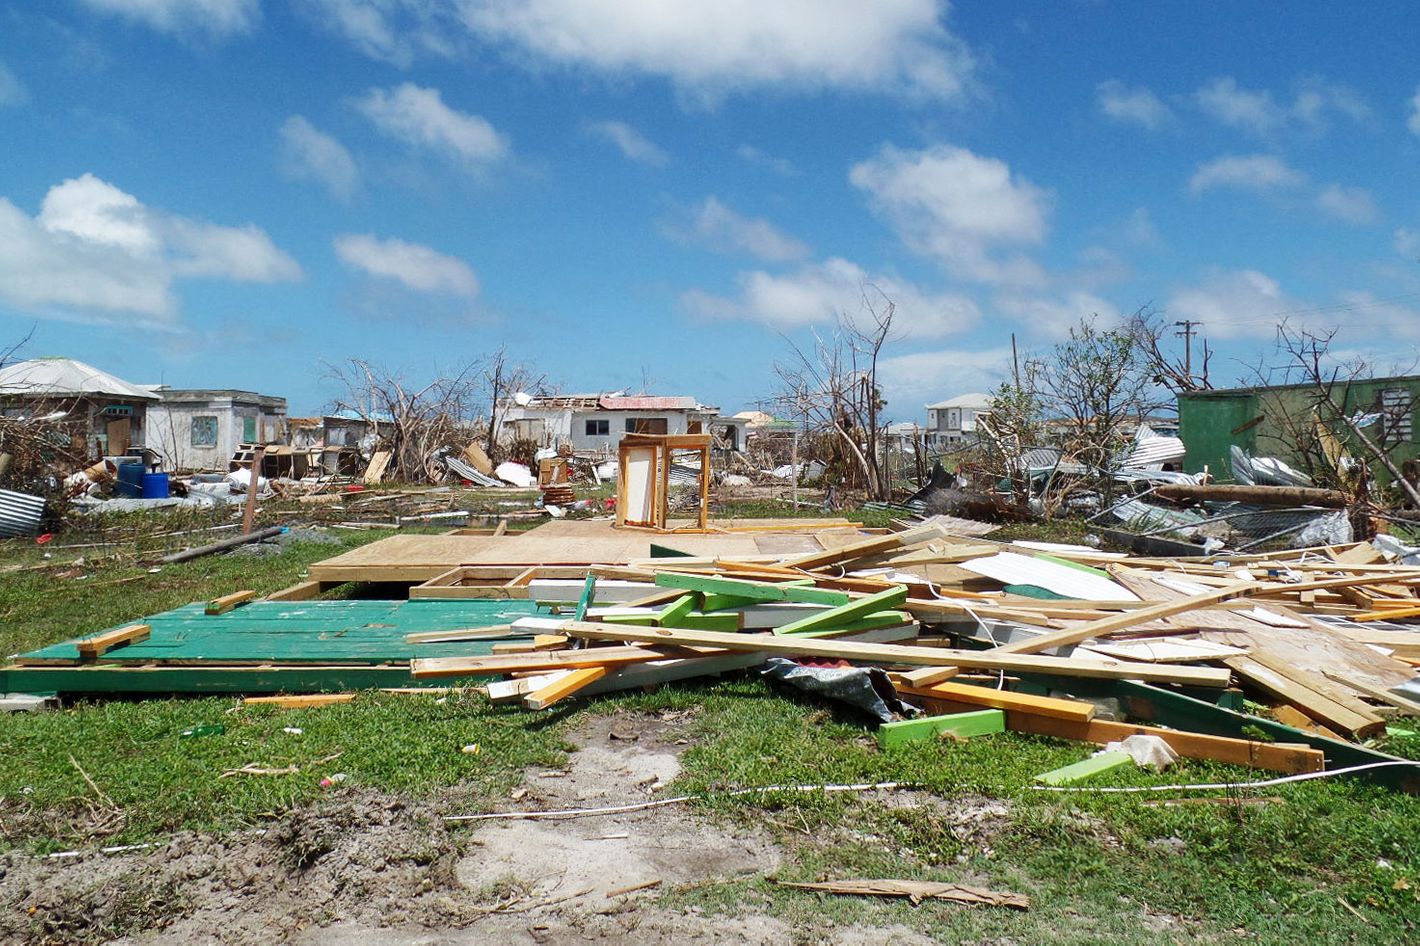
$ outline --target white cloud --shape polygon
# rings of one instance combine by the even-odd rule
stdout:
[[[466,168],[477,168],[504,158],[509,151],[507,139],[482,117],[458,111],[444,104],[440,90],[405,83],[388,90],[372,88],[356,104],[360,111],[383,133],[410,146],[434,152]]]
[[[349,234],[337,237],[333,244],[337,255],[345,262],[372,275],[394,280],[413,290],[470,297],[479,294],[479,282],[472,269],[462,260],[438,252],[426,246],[395,239],[382,240],[368,234]]]
[[[652,142],[630,125],[620,121],[602,121],[588,124],[587,129],[591,134],[614,145],[627,159],[640,163],[653,166],[665,166],[669,161],[669,157],[665,151]]]
[[[761,165],[769,168],[782,176],[790,176],[796,173],[794,166],[789,160],[771,155],[757,147],[746,143],[739,146],[736,150],[736,154],[748,163]]]
[[[852,261],[834,257],[819,263],[807,264],[787,274],[773,274],[762,271],[742,272],[737,278],[739,293],[734,297],[719,296],[692,289],[681,295],[682,306],[693,314],[708,318],[755,320],[782,332],[835,321],[841,314],[855,320],[866,316],[865,300],[880,309],[885,298],[896,305],[894,331],[915,338],[937,337],[970,329],[979,318],[979,311],[972,299],[956,294],[931,294],[910,283],[889,276],[870,274]]]
[[[957,278],[990,283],[1040,284],[1045,277],[1036,263],[1016,253],[999,259],[995,254],[1002,247],[1039,244],[1046,237],[1049,194],[1027,180],[1014,176],[1006,163],[979,155],[947,144],[910,152],[886,144],[876,156],[851,168],[850,182],[868,195],[871,208],[892,226],[904,243],[915,252],[939,259]]]
[[[359,180],[359,170],[348,150],[335,138],[319,130],[301,115],[293,115],[280,128],[280,143],[281,165],[283,173],[293,178],[315,180],[321,183],[337,198],[346,199],[354,192]]]
[[[1420,137],[1420,87],[1417,87],[1416,93],[1409,101],[1410,113],[1407,120],[1407,126],[1409,131]]]
[[[81,0],[88,6],[99,11],[117,15],[146,25],[160,31],[185,36],[199,35],[216,40],[248,32],[254,28],[260,16],[259,0]]]
[[[888,405],[889,414],[896,419],[925,421],[925,405],[967,392],[990,392],[1010,376],[1012,354],[1009,345],[985,350],[943,349],[888,356],[879,361],[879,377]]]
[[[881,0],[870,4],[855,0],[703,0],[693,3],[651,0],[470,0],[463,5],[465,23],[477,36],[536,61],[613,75],[640,74],[667,78],[682,90],[701,97],[760,87],[878,91],[942,100],[961,99],[970,87],[975,62],[968,48],[943,25],[948,5],[942,0]]]
[[[1333,117],[1341,117],[1361,122],[1370,116],[1370,108],[1355,91],[1317,77],[1310,77],[1300,81],[1291,104],[1279,103],[1270,90],[1252,90],[1241,88],[1233,77],[1218,77],[1196,91],[1194,100],[1205,113],[1220,123],[1260,136],[1266,136],[1283,129],[1296,128],[1317,132],[1325,130]]]
[[[1260,190],[1295,187],[1305,183],[1305,175],[1289,166],[1280,158],[1272,155],[1254,154],[1241,156],[1225,156],[1199,166],[1190,180],[1190,189],[1196,194],[1217,187],[1229,187]]]
[[[1061,338],[1084,319],[1097,318],[1100,327],[1113,325],[1120,321],[1121,314],[1112,303],[1088,291],[1076,290],[1067,292],[1058,298],[1015,292],[1002,293],[993,301],[996,310],[1026,327],[1032,334],[1049,338]]]
[[[1356,225],[1366,225],[1376,223],[1381,216],[1370,191],[1360,187],[1346,187],[1339,185],[1331,185],[1322,190],[1316,200],[1317,207],[1325,213],[1344,222]]]
[[[1122,234],[1127,242],[1137,246],[1152,246],[1158,243],[1159,237],[1157,229],[1147,208],[1140,207],[1133,210],[1122,226]]]
[[[37,316],[102,321],[126,312],[145,317],[150,326],[174,328],[179,320],[174,284],[180,278],[204,277],[255,282],[270,282],[300,278],[300,267],[255,226],[227,227],[150,209],[128,193],[89,174],[54,185],[44,199],[38,217],[32,217],[0,197],[0,301]]]
[[[25,104],[29,99],[28,92],[18,78],[7,66],[4,61],[0,59],[0,108]]]
[[[1146,87],[1129,88],[1117,80],[1108,80],[1097,85],[1097,102],[1104,114],[1116,121],[1136,124],[1149,129],[1156,129],[1173,120],[1172,111],[1154,92]]]
[[[1271,338],[1284,313],[1302,308],[1299,304],[1285,296],[1278,281],[1257,269],[1231,270],[1213,269],[1196,285],[1178,289],[1170,296],[1164,308],[1171,320],[1190,320],[1202,323],[1202,333],[1211,339]]]
[[[427,53],[449,58],[458,52],[461,29],[454,6],[439,0],[302,0],[302,5],[309,16],[329,31],[346,39],[368,57],[403,67],[409,66],[419,54]]]
[[[716,252],[735,254],[744,253],[767,262],[783,262],[805,259],[811,251],[806,244],[776,227],[768,220],[743,216],[711,195],[689,211],[688,220],[668,225],[665,230],[674,238],[682,242],[701,245]]]

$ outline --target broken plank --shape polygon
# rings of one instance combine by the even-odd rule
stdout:
[[[1003,732],[1005,728],[1003,713],[999,710],[987,709],[903,720],[880,725],[877,734],[879,745],[885,749],[910,742],[926,740],[946,734],[959,738]]]
[[[1401,696],[1383,687],[1377,686],[1351,675],[1325,671],[1325,675],[1336,682],[1403,711],[1407,715],[1420,716],[1420,703]]]
[[[1321,721],[1334,730],[1361,737],[1377,734],[1384,730],[1384,722],[1378,717],[1364,715],[1340,704],[1300,683],[1288,676],[1247,657],[1227,658],[1224,663],[1238,673],[1241,678],[1258,689],[1297,708],[1310,717]]]
[[[205,615],[220,615],[228,612],[243,604],[256,598],[257,592],[250,590],[243,590],[218,597],[209,601],[205,606]]]
[[[569,639],[563,635],[535,635],[531,640],[523,641],[512,641],[493,644],[491,649],[493,654],[527,653],[559,650],[566,646]]]
[[[136,623],[87,638],[79,639],[75,643],[81,660],[95,660],[100,656],[116,648],[147,639],[152,632],[149,624]]]
[[[846,604],[852,599],[848,593],[793,584],[780,584],[722,577],[718,576],[671,572],[658,572],[654,575],[657,586],[704,592],[710,592],[771,601],[788,601],[829,605],[834,607]]]
[[[783,560],[784,566],[808,570],[847,563],[862,558],[943,538],[946,532],[935,526],[927,526],[907,531],[868,539],[821,552],[811,553]]]
[[[529,709],[541,710],[573,694],[607,675],[609,669],[604,665],[577,669],[551,682],[524,697],[524,706]]]
[[[558,632],[583,639],[624,641],[677,646],[689,645],[739,650],[753,650],[785,655],[823,657],[862,662],[925,666],[950,666],[1116,679],[1152,680],[1190,685],[1224,687],[1232,680],[1229,670],[1199,667],[1166,667],[1111,660],[1089,660],[929,647],[861,643],[827,639],[788,638],[776,635],[722,633],[661,628],[635,628],[568,621],[558,624]]]
[[[331,693],[330,694],[284,695],[247,697],[243,699],[243,705],[274,705],[283,709],[312,708],[352,702],[356,697],[356,693]]]

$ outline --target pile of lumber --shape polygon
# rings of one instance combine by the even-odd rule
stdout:
[[[1159,735],[1181,756],[1217,759],[1293,774],[1385,756],[1361,745],[1384,734],[1391,716],[1420,713],[1420,706],[1397,691],[1420,667],[1420,633],[1394,624],[1420,615],[1420,569],[1387,563],[1370,545],[1290,551],[1283,557],[1236,556],[1223,563],[1140,558],[1075,546],[994,542],[930,525],[869,537],[817,553],[735,559],[676,556],[589,567],[585,580],[531,577],[527,593],[553,615],[522,618],[503,628],[416,634],[410,642],[501,638],[492,655],[414,659],[410,670],[415,678],[497,675],[488,696],[542,710],[565,699],[750,668],[772,656],[887,668],[905,700],[961,720],[959,730],[984,725],[1100,744],[1135,734]],[[1102,695],[1132,709],[1116,720],[1101,717]],[[955,725],[909,720],[899,725],[939,734]],[[1241,714],[1243,696],[1268,708],[1260,716]],[[1270,735],[1265,741],[1242,737],[1259,725]]]

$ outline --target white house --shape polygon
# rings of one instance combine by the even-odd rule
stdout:
[[[579,453],[612,453],[625,433],[667,434],[717,433],[728,442],[731,449],[742,449],[746,423],[743,419],[720,416],[718,407],[702,405],[695,398],[686,396],[627,396],[619,394],[580,394],[538,397],[519,395],[500,402],[499,439],[530,439],[545,447],[568,443]]]
[[[285,399],[241,390],[174,389],[159,385],[147,387],[162,399],[148,409],[147,447],[163,458],[165,468],[172,470],[226,470],[239,445],[283,443],[287,435],[286,419],[287,403]]]
[[[938,447],[973,440],[977,434],[979,417],[990,413],[994,397],[984,393],[971,393],[925,406],[928,414],[926,437],[928,445]]]

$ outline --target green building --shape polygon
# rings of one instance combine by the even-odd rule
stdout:
[[[1328,433],[1346,447],[1352,456],[1372,466],[1372,473],[1385,480],[1385,471],[1369,463],[1369,458],[1325,401],[1322,390],[1312,383],[1191,392],[1178,395],[1179,435],[1186,445],[1185,470],[1198,473],[1206,467],[1219,482],[1231,482],[1230,447],[1236,445],[1252,455],[1276,457],[1307,473],[1325,464]],[[1329,386],[1331,397],[1349,417],[1361,419],[1366,434],[1385,447],[1398,466],[1420,455],[1420,426],[1414,422],[1416,409],[1420,404],[1420,375],[1338,381]]]

